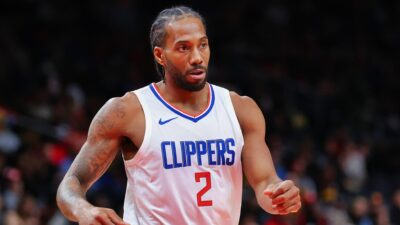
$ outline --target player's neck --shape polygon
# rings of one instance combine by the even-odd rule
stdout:
[[[169,103],[178,105],[183,106],[187,106],[200,109],[204,108],[208,101],[209,95],[209,84],[207,83],[201,90],[197,91],[190,91],[177,87],[170,83],[159,82],[155,84],[158,88],[158,90],[164,99],[168,101]]]

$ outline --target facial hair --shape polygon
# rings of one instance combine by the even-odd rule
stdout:
[[[168,71],[171,76],[170,76],[173,83],[177,86],[187,91],[196,92],[194,91],[199,91],[203,89],[207,81],[207,72],[208,72],[206,67],[199,65],[194,66],[184,74],[177,69],[169,60],[166,60],[166,66],[165,71]],[[205,71],[206,75],[205,79],[201,81],[198,83],[191,83],[187,82],[185,78],[189,73],[189,72],[194,69],[202,69]]]

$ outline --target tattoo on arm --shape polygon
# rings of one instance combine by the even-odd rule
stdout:
[[[57,195],[57,203],[64,214],[70,219],[76,221],[76,213],[79,212],[80,206],[77,206],[77,201],[86,206],[90,204],[86,201],[85,196],[87,189],[105,172],[112,162],[118,152],[118,148],[120,144],[120,138],[123,134],[124,119],[126,119],[126,110],[123,98],[118,98],[110,101],[100,109],[90,125],[87,140],[76,157],[66,175],[60,185]]]
[[[110,108],[106,107],[100,110],[94,119],[90,127],[87,141],[76,158],[72,168],[71,169],[71,175],[77,177],[83,187],[87,188],[105,172],[112,162],[118,151],[120,135],[118,130],[120,121],[124,118],[126,114],[124,110],[123,103],[119,101],[115,101]]]

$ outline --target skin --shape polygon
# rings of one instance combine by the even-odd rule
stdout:
[[[77,222],[81,225],[116,224],[123,225],[128,224],[121,219],[114,210],[95,206],[87,201],[85,196],[87,191],[91,186],[108,168],[118,153],[122,152],[126,160],[133,158],[144,137],[145,123],[143,110],[135,94],[129,92],[123,96],[110,99],[98,112],[93,119],[88,132],[88,137],[59,186],[57,194],[57,204],[64,215],[69,219]],[[154,59],[165,68],[165,82],[159,82],[157,85],[161,95],[177,108],[193,115],[201,113],[208,104],[208,84],[206,80],[207,67],[210,57],[210,50],[205,28],[199,19],[191,17],[184,17],[166,25],[167,36],[164,46],[153,48]],[[245,142],[242,153],[243,170],[250,184],[255,191],[258,202],[263,209],[272,214],[286,214],[299,211],[301,205],[298,187],[290,180],[282,181],[277,177],[270,153],[265,141],[265,122],[262,112],[254,101],[250,98],[231,92],[231,98],[241,127]],[[196,68],[205,74],[198,76],[190,75]]]

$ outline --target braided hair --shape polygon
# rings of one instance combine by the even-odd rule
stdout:
[[[168,8],[161,11],[156,18],[151,27],[150,34],[150,42],[152,50],[156,47],[164,47],[166,36],[167,36],[165,27],[168,23],[184,18],[188,17],[192,17],[200,19],[205,28],[206,26],[205,21],[203,17],[199,13],[188,7],[184,6],[176,6],[174,7]],[[165,78],[164,69],[155,59],[155,64],[157,72],[164,81]]]

